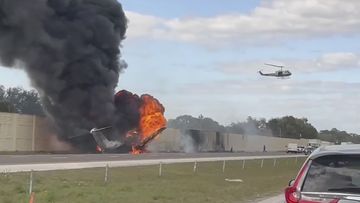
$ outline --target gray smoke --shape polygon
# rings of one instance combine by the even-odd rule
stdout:
[[[0,0],[0,61],[4,66],[11,67],[21,64],[30,78],[33,86],[37,89],[41,96],[44,108],[55,124],[63,138],[67,139],[87,133],[94,127],[102,127],[113,123],[115,108],[113,103],[114,89],[118,82],[119,73],[127,66],[120,58],[119,44],[124,39],[127,26],[127,20],[120,4],[115,0]]]
[[[186,134],[182,134],[180,140],[181,143],[180,144],[182,148],[185,153],[196,153],[198,151],[197,148],[197,144],[196,146],[194,139],[190,136],[192,135]]]

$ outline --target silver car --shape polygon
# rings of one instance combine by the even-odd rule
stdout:
[[[295,180],[290,181],[289,186],[285,190],[285,198],[287,203],[360,203],[360,144],[356,145],[337,145],[320,147],[311,154],[305,162]]]

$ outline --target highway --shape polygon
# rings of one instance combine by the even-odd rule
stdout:
[[[61,163],[78,162],[85,162],[108,161],[114,161],[137,160],[160,159],[167,159],[190,158],[198,158],[221,157],[232,157],[255,156],[263,156],[282,155],[286,155],[286,153],[280,152],[269,152],[265,153],[259,152],[242,152],[240,153],[146,153],[138,155],[126,154],[41,154],[19,155],[0,155],[0,165],[26,164],[49,163],[56,163],[63,162]]]
[[[277,158],[294,157],[296,156],[301,157],[304,155],[287,155],[283,153],[196,153],[192,154],[186,153],[149,153],[147,154],[136,155],[124,154],[62,154],[56,155],[52,154],[46,155],[0,155],[0,172],[23,172],[32,170],[37,171],[62,170],[103,167],[107,165],[110,167],[125,167],[132,166],[155,165],[161,163],[167,164],[174,163],[201,162],[232,160],[266,159],[269,158],[273,159]]]

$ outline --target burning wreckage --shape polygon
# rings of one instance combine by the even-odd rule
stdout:
[[[111,126],[100,128],[93,128],[90,132],[94,138],[97,144],[97,152],[112,151],[114,152],[119,151],[128,151],[130,147],[133,154],[137,154],[142,153],[146,150],[146,146],[149,142],[157,137],[166,127],[166,120],[164,116],[164,112],[165,110],[162,104],[158,100],[153,97],[149,95],[143,95],[140,97],[125,90],[123,90],[116,93],[114,102],[116,106],[119,105],[123,107],[126,106],[132,106],[132,108],[136,113],[133,121],[138,124],[127,132],[126,131],[126,136],[122,140],[120,135],[117,140],[108,140],[105,134],[112,134],[115,127]]]
[[[84,152],[91,152],[98,148],[105,151],[118,150],[139,153],[145,150],[146,144],[157,136],[166,127],[166,121],[163,115],[165,109],[156,99],[149,95],[138,96],[126,91],[121,91],[115,94],[115,88],[118,84],[120,73],[128,66],[121,58],[120,48],[127,29],[127,19],[120,3],[116,0],[13,0],[0,0],[0,62],[2,66],[10,68],[20,68],[26,71],[32,85],[39,92],[44,110],[57,132],[58,137],[62,140],[72,144],[77,150]]]

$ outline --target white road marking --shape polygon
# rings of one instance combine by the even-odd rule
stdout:
[[[50,157],[53,159],[65,159],[70,157],[60,156],[56,156],[54,157]]]

